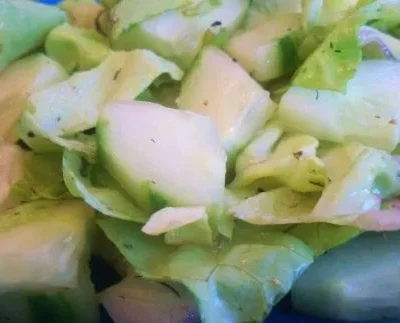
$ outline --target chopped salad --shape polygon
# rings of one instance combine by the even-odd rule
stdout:
[[[98,303],[99,299],[115,322],[189,322],[220,323],[262,322],[294,286],[295,305],[300,311],[335,319],[368,320],[384,317],[400,319],[400,311],[387,311],[386,303],[396,303],[388,296],[366,315],[365,308],[372,304],[353,301],[359,294],[346,293],[348,307],[339,311],[318,303],[319,295],[334,287],[330,284],[321,292],[313,278],[334,275],[338,281],[349,282],[349,267],[340,267],[332,274],[334,259],[324,266],[318,263],[330,249],[348,247],[357,263],[357,240],[374,246],[374,239],[363,236],[400,231],[400,91],[400,0],[104,0],[97,3],[90,0],[65,0],[55,7],[28,0],[0,0],[0,277],[0,322],[99,322]],[[91,253],[99,254],[123,276],[123,280],[96,296],[88,264]],[[377,281],[373,265],[391,246],[380,243],[374,258],[361,261],[372,269],[362,279]],[[379,288],[371,298],[386,292]]]

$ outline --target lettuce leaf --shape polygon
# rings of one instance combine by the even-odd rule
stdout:
[[[93,30],[88,30],[81,28],[72,26],[68,24],[63,24],[53,29],[47,36],[45,43],[45,47],[46,55],[58,62],[70,73],[77,70],[77,71],[88,70],[97,66],[107,58],[111,54],[111,50],[108,45],[108,41],[105,37]]]
[[[113,9],[111,19],[113,23],[112,30],[112,38],[116,40],[120,35],[129,31],[130,27],[140,22],[160,14],[166,11],[191,6],[189,5],[201,2],[203,0],[169,0],[165,1],[151,0],[141,0],[133,2],[130,0],[121,0]]]
[[[236,227],[232,241],[221,243],[219,247],[215,249],[191,245],[176,247],[165,245],[162,238],[149,237],[140,232],[140,227],[135,224],[113,219],[106,219],[98,222],[102,229],[135,268],[140,275],[152,279],[166,279],[181,282],[192,292],[197,300],[203,322],[233,322],[262,321],[265,315],[269,313],[271,309],[290,289],[292,284],[297,278],[313,261],[312,251],[300,241],[290,236],[277,232],[265,232],[259,235],[254,235],[252,231]]]
[[[208,217],[206,207],[167,207],[153,214],[142,229],[145,234],[157,236],[164,233],[165,233],[165,240],[167,244],[185,244],[189,243],[209,245],[213,245],[213,234],[208,221]]]
[[[350,226],[340,226],[327,223],[312,223],[308,224],[299,224],[285,231],[287,233],[301,240],[314,250],[315,258],[323,254],[327,251],[341,245],[358,236],[362,231],[358,228]]]
[[[323,26],[330,25],[336,23],[346,16],[350,10],[358,5],[359,0],[337,0],[333,1],[315,0],[303,0],[303,22],[306,27],[315,26]]]
[[[290,131],[304,133],[314,136],[321,140],[327,140],[342,143],[354,141],[370,146],[391,151],[399,144],[400,132],[400,112],[397,105],[398,90],[397,85],[400,79],[400,62],[393,60],[376,59],[363,61],[358,68],[354,78],[350,80],[345,93],[328,90],[315,90],[294,86],[290,87],[281,99],[278,111],[279,118],[283,125]],[[327,61],[325,65],[330,66]]]
[[[331,181],[321,195],[316,193],[310,194],[303,194],[292,191],[288,188],[284,187],[268,191],[238,202],[230,207],[230,213],[236,217],[252,224],[264,225],[310,223],[321,222],[339,225],[348,225],[371,231],[395,231],[400,229],[400,218],[396,212],[380,212],[381,204],[383,199],[396,195],[400,192],[398,174],[399,167],[388,153],[356,144],[351,144],[332,150],[324,159],[328,175]]]
[[[55,137],[65,137],[95,127],[97,123],[101,107],[108,102],[123,100],[132,101],[147,88],[162,74],[167,73],[175,80],[180,80],[183,75],[182,71],[174,64],[158,56],[147,50],[135,50],[131,52],[115,52],[96,68],[84,72],[76,73],[66,80],[31,94],[24,116],[32,121],[31,123],[51,140]]]
[[[90,280],[90,274],[87,262],[89,257],[91,236],[94,225],[94,212],[83,203],[75,200],[53,201],[40,200],[23,204],[0,214],[0,253],[2,261],[0,265],[0,321],[25,322],[69,322],[90,323],[99,321],[98,308],[94,288]]]
[[[328,179],[323,162],[315,155],[319,144],[317,139],[313,137],[305,135],[285,135],[275,146],[272,152],[259,161],[252,159],[251,163],[242,169],[238,171],[234,180],[229,186],[233,188],[242,188],[254,185],[258,185],[264,188],[268,188],[277,184],[282,184],[286,185],[292,189],[301,192],[311,192],[320,191],[326,186]],[[272,140],[272,144],[276,143],[277,137],[273,137],[278,132],[273,128],[267,130],[263,137],[258,137],[253,145],[245,149],[244,154],[251,154],[250,150],[255,149],[255,145],[259,145],[268,151],[268,146],[267,141]],[[264,145],[258,142],[259,139],[265,141]],[[240,158],[239,162],[243,162]]]
[[[65,151],[63,157],[63,174],[65,183],[73,197],[81,198],[91,207],[105,215],[122,219],[144,223],[148,217],[142,211],[137,208],[116,181],[99,165],[90,165],[84,157],[75,152]]]
[[[56,26],[66,21],[66,16],[63,11],[55,7],[48,6],[33,1],[17,0],[1,0],[0,5],[1,9],[0,16],[1,25],[0,30],[1,35],[0,68],[1,71],[11,62],[38,47],[42,44],[47,33]]]
[[[300,14],[302,11],[302,0],[253,0],[250,4],[246,18],[244,24],[244,29],[251,29],[266,22],[272,17],[277,17],[282,16],[286,14]]]
[[[56,153],[37,154],[32,152],[22,154],[22,172],[21,179],[12,186],[11,194],[13,199],[18,202],[24,202],[41,199],[64,199],[70,197],[70,196],[63,180],[62,167],[62,154]]]
[[[8,199],[10,191],[13,185],[21,178],[22,174],[22,154],[20,150],[17,146],[4,143],[0,137],[0,210],[3,208],[2,204]]]
[[[1,72],[0,77],[0,118],[1,122],[0,137],[14,137],[13,129],[25,106],[26,106],[29,94],[55,83],[65,80],[68,76],[64,70],[60,65],[43,54],[37,53],[22,58],[8,65],[6,69]]]
[[[293,85],[313,89],[326,89],[335,91],[344,92],[348,81],[355,75],[356,71],[362,60],[362,49],[358,37],[358,31],[360,27],[374,20],[381,20],[391,22],[398,22],[398,18],[400,14],[400,2],[389,0],[376,0],[371,3],[361,7],[338,23],[337,27],[327,36],[319,48],[312,54],[308,58],[302,66],[298,70],[293,80]]]
[[[50,201],[45,199],[26,203],[2,213],[0,217],[0,238],[1,242],[0,253],[3,260],[0,265],[0,293],[11,291],[32,289],[71,288],[77,286],[81,259],[86,261],[89,254],[89,236],[94,216],[94,212],[82,202],[76,200]]]

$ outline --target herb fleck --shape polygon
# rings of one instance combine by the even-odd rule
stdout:
[[[303,151],[299,150],[301,151],[298,151],[294,153],[293,152],[293,156],[297,159],[300,159],[302,157],[303,153]]]
[[[117,79],[121,72],[121,69],[118,69],[115,73],[113,79],[114,81],[117,80]]]
[[[88,161],[84,158],[82,156],[81,161],[81,166],[79,171],[81,176],[83,177],[87,177],[89,174],[89,165]]]
[[[127,249],[132,249],[133,248],[132,244],[123,244],[123,247]]]
[[[29,138],[34,138],[35,136],[34,132],[31,131],[30,130],[27,134]]]
[[[84,129],[83,134],[88,135],[92,135],[96,134],[96,128],[91,128],[86,130],[85,131]]]
[[[15,144],[19,146],[22,150],[27,151],[32,151],[32,150],[23,140],[19,139],[18,139]]]

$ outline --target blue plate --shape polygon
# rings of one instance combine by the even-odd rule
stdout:
[[[273,311],[269,317],[265,322],[266,323],[327,323],[339,323],[339,321],[327,320],[322,319],[304,315],[304,314],[296,312],[291,309],[290,298],[288,297],[282,301]],[[47,4],[58,4],[61,0],[37,0],[40,2]],[[388,320],[380,322],[391,323],[400,323],[400,321]],[[109,322],[109,319],[104,319],[104,322]],[[357,323],[363,323],[362,321]]]

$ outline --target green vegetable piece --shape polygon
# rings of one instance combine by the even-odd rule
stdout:
[[[89,245],[94,226],[94,212],[83,203],[76,200],[53,201],[45,200],[40,200],[27,203],[2,213],[0,217],[0,255],[3,260],[0,265],[0,320],[19,322],[35,323],[37,319],[46,319],[50,322],[66,322],[67,318],[79,323],[91,323],[98,322],[98,308],[94,288],[90,280],[90,274],[87,263],[90,251]]]
[[[236,228],[231,242],[222,243],[218,249],[189,245],[178,247],[165,245],[162,238],[148,237],[140,232],[140,227],[132,223],[126,225],[123,221],[111,220],[99,220],[99,225],[141,275],[151,279],[167,279],[183,283],[194,295],[197,300],[203,322],[208,323],[227,321],[236,323],[251,321],[261,322],[271,309],[290,289],[292,284],[297,278],[313,261],[312,251],[300,241],[290,236],[277,232],[265,232],[255,235],[252,230]]]
[[[55,7],[48,6],[36,2],[24,0],[1,0],[0,3],[1,10],[0,15],[1,26],[0,55],[0,70],[3,70],[9,63],[18,58],[42,45],[45,39],[46,34],[53,28],[66,21],[66,16],[63,11]]]
[[[63,24],[53,29],[49,34],[46,39],[45,45],[46,55],[58,62],[69,72],[87,70],[98,66],[107,56],[111,54],[111,50],[108,46],[106,38],[95,31],[72,26],[68,24]]]
[[[99,166],[89,165],[85,158],[78,154],[73,152],[65,151],[63,158],[63,173],[65,183],[72,195],[78,198],[82,198],[86,203],[103,214],[121,219],[143,223],[147,221],[147,216],[140,210],[139,210],[115,181],[106,171]]]
[[[353,13],[344,18],[330,34],[325,39],[319,48],[312,54],[308,58],[305,62],[298,70],[293,80],[293,85],[313,89],[324,89],[342,92],[346,90],[348,81],[353,78],[362,60],[362,49],[358,37],[358,29],[372,20],[381,20],[390,23],[397,23],[400,12],[400,4],[398,1],[376,0],[371,3],[361,7]]]
[[[194,113],[167,108],[153,103],[137,101],[131,104],[125,103],[117,103],[109,105],[103,110],[97,129],[97,136],[99,145],[100,159],[105,168],[115,177],[122,186],[138,203],[142,209],[150,213],[158,210],[167,206],[176,207],[206,206],[212,227],[229,236],[227,229],[231,220],[222,216],[222,211],[226,166],[226,156],[221,144],[217,130],[211,119]]]
[[[22,172],[21,179],[13,185],[11,192],[13,199],[18,202],[25,202],[40,199],[64,199],[70,197],[70,196],[63,180],[62,167],[62,154],[52,153],[39,154],[31,152],[22,154]]]

